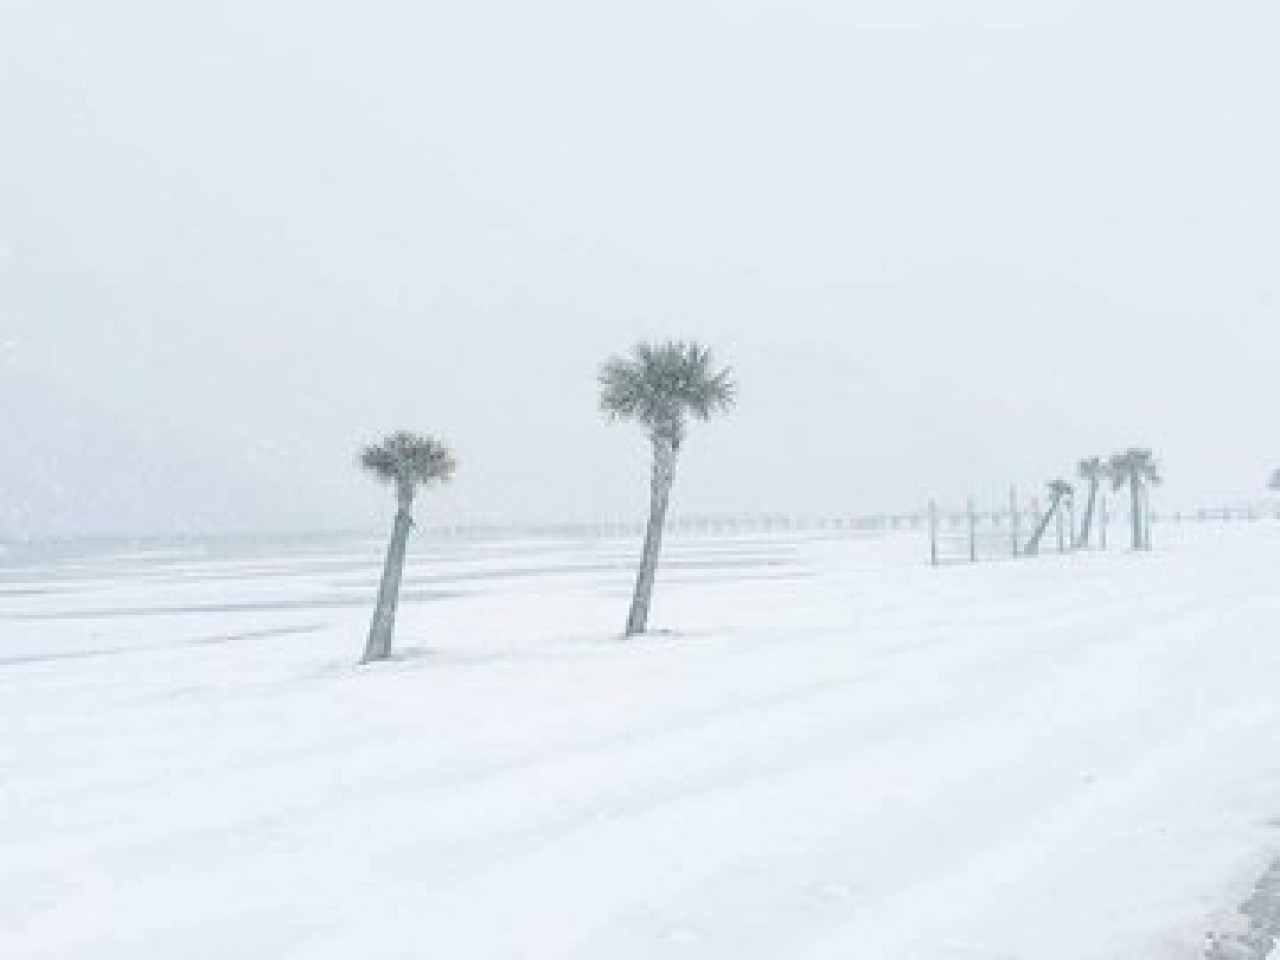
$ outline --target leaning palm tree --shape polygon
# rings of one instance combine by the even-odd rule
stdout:
[[[1075,543],[1076,548],[1089,548],[1091,539],[1092,526],[1097,507],[1098,496],[1101,483],[1107,474],[1107,465],[1102,458],[1096,456],[1080,460],[1077,470],[1079,478],[1089,485],[1081,527]]]
[[[454,471],[455,462],[448,448],[437,440],[407,432],[398,432],[364,449],[360,457],[361,466],[381,481],[394,486],[397,500],[397,511],[386,557],[377,600],[362,661],[367,663],[388,658],[391,650],[408,536],[413,526],[412,509],[419,488],[449,481]]]
[[[612,420],[634,420],[647,430],[652,448],[650,508],[642,556],[626,626],[627,637],[646,632],[665,520],[677,461],[690,418],[705,421],[733,406],[737,388],[730,368],[716,369],[710,349],[692,342],[638,343],[627,356],[612,357],[602,366],[599,378],[601,389],[600,408]]]
[[[1111,457],[1108,466],[1108,472],[1112,479],[1113,488],[1118,491],[1127,486],[1130,492],[1132,547],[1137,550],[1150,548],[1148,491],[1150,487],[1162,483],[1158,465],[1151,450],[1143,448],[1131,448]]]
[[[1038,554],[1042,539],[1051,522],[1064,502],[1074,495],[1073,485],[1059,478],[1049,485],[1050,502],[1048,507],[1038,524],[1024,551],[1026,555],[1033,556]]]

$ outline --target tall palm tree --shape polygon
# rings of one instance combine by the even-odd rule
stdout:
[[[391,538],[386,557],[376,606],[371,623],[362,663],[385,659],[390,655],[393,637],[408,536],[413,526],[412,510],[418,489],[449,481],[455,470],[455,460],[446,446],[436,439],[407,432],[398,432],[364,449],[360,457],[360,465],[381,481],[395,487],[397,509]]]
[[[1077,548],[1086,548],[1090,546],[1092,526],[1097,507],[1097,500],[1101,482],[1107,475],[1107,465],[1102,458],[1094,456],[1079,461],[1077,469],[1079,478],[1089,485],[1081,527],[1075,544]]]
[[[690,418],[704,421],[733,407],[738,389],[730,368],[716,368],[710,349],[693,342],[638,343],[627,356],[615,356],[604,363],[599,374],[601,409],[610,420],[634,420],[647,430],[652,449],[650,507],[643,551],[626,627],[627,637],[646,631],[663,532],[678,455],[684,440]]]
[[[1157,463],[1150,448],[1132,448],[1111,457],[1108,466],[1108,472],[1112,479],[1113,488],[1118,491],[1127,486],[1130,492],[1132,544],[1133,550],[1150,549],[1148,489],[1162,482]]]
[[[1074,494],[1074,487],[1065,480],[1059,479],[1049,485],[1050,501],[1048,508],[1040,520],[1025,550],[1025,554],[1033,556],[1038,554],[1042,539],[1052,520],[1063,503]]]

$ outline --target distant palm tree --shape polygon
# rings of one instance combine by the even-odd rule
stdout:
[[[599,377],[601,389],[600,408],[612,420],[632,420],[647,429],[652,448],[650,508],[644,547],[626,627],[627,636],[645,633],[677,458],[691,418],[705,421],[734,405],[737,388],[730,368],[716,369],[709,348],[690,342],[638,343],[627,356],[613,357],[603,364]]]
[[[382,482],[394,485],[397,499],[397,512],[384,566],[378,597],[361,663],[385,659],[390,656],[408,536],[413,525],[412,510],[418,489],[451,480],[456,462],[447,447],[437,440],[407,432],[398,432],[364,449],[360,457],[360,465]]]
[[[1025,554],[1033,556],[1038,554],[1042,539],[1053,518],[1064,502],[1074,494],[1073,485],[1059,478],[1049,485],[1050,503],[1046,511],[1042,517],[1025,549]]]
[[[1102,481],[1107,475],[1107,465],[1102,458],[1096,456],[1080,460],[1077,470],[1080,479],[1088,483],[1088,492],[1081,527],[1075,544],[1077,548],[1086,548],[1090,546],[1093,520],[1096,512],[1099,489]]]
[[[1149,514],[1148,492],[1150,487],[1162,483],[1158,465],[1151,450],[1143,448],[1132,448],[1111,457],[1108,466],[1108,472],[1112,479],[1113,487],[1117,491],[1127,486],[1130,490],[1132,543],[1133,550],[1150,549]]]
[[[1269,483],[1270,489],[1280,491],[1280,468],[1277,468],[1272,474]]]

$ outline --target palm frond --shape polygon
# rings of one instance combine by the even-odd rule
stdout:
[[[1077,473],[1081,479],[1092,481],[1104,477],[1108,471],[1108,464],[1100,457],[1094,456],[1080,460],[1077,467]]]
[[[1133,462],[1129,452],[1112,454],[1108,462],[1108,472],[1111,478],[1113,488],[1118,491],[1130,483]]]
[[[691,342],[670,341],[659,343],[639,343],[625,356],[613,356],[602,365],[599,377],[601,410],[610,420],[635,420],[655,434],[679,443],[687,419],[709,420],[713,415],[730,410],[736,399],[736,385],[731,368],[715,369],[713,355],[707,347]]]
[[[1113,485],[1117,490],[1132,483],[1158,485],[1162,482],[1158,464],[1150,448],[1139,448],[1135,447],[1113,455],[1108,462],[1108,471],[1112,478]]]
[[[431,437],[402,431],[390,435],[380,442],[365,447],[360,456],[360,465],[383,482],[415,487],[447,482],[451,479],[456,467],[456,461],[446,445]]]

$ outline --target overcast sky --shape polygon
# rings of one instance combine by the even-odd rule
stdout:
[[[1166,503],[1215,502],[1258,495],[1280,455],[1276,424],[1280,379],[1280,9],[1274,0],[716,0],[176,1],[0,0],[0,392],[5,447],[0,468],[0,535],[363,526],[383,523],[390,499],[352,467],[357,444],[399,427],[435,433],[455,446],[461,465],[453,489],[424,503],[429,515],[483,520],[638,515],[644,505],[647,449],[637,428],[605,425],[597,414],[595,374],[600,359],[642,337],[705,339],[740,374],[740,410],[691,436],[677,491],[677,510],[865,513],[1043,483],[1085,454],[1151,444],[1166,464]]]

